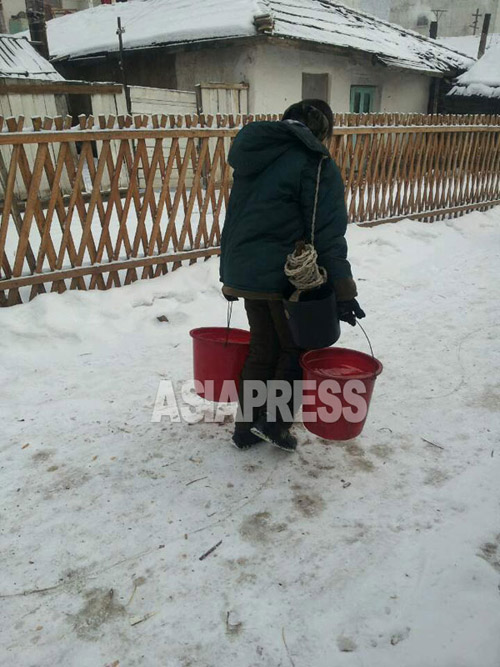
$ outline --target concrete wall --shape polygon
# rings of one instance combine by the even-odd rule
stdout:
[[[231,47],[219,49],[209,49],[176,55],[176,79],[178,88],[188,90],[203,80],[214,82],[235,83],[249,83],[249,113],[281,113],[288,105],[302,98],[302,73],[329,73],[329,102],[335,112],[348,112],[350,108],[350,90],[352,85],[371,85],[377,87],[376,106],[375,111],[426,113],[431,78],[410,72],[395,70],[372,64],[370,58],[363,56],[342,56],[305,50],[284,46],[262,44],[255,47]]]
[[[381,18],[388,21],[391,10],[392,0],[344,0],[344,4],[355,9],[376,15]]]
[[[380,111],[428,113],[429,90],[431,83],[431,78],[426,76],[407,72],[393,70],[382,85],[382,95]]]
[[[329,102],[334,112],[348,112],[350,108],[350,93],[352,85],[368,85],[377,87],[376,104],[375,111],[422,112],[427,111],[428,93],[430,78],[421,75],[389,69],[378,65],[373,65],[368,57],[362,55],[356,56],[342,56],[274,45],[260,45],[258,49],[257,65],[255,73],[255,84],[250,89],[251,108],[268,112],[278,111],[302,97],[302,73],[329,73]]]

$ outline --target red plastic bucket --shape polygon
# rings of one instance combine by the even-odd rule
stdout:
[[[219,402],[225,381],[234,381],[237,388],[242,369],[249,352],[250,332],[242,329],[221,327],[206,327],[191,330],[190,334],[193,339],[193,352],[194,380],[203,383],[204,389],[196,392],[201,396],[215,402]]]
[[[307,352],[302,355],[301,361],[304,381],[314,381],[310,388],[304,383],[302,410],[304,425],[312,433],[328,440],[349,440],[359,435],[363,430],[376,379],[383,369],[381,362],[369,355],[347,348],[332,347]]]

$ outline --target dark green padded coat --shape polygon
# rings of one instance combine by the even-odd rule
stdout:
[[[246,125],[237,135],[230,150],[228,160],[234,171],[234,180],[221,239],[220,277],[226,294],[251,298],[279,298],[290,285],[283,271],[287,255],[293,251],[297,241],[310,237],[318,164],[323,158],[316,223],[315,246],[318,253],[318,263],[327,270],[329,283],[335,287],[338,299],[349,299],[357,295],[347,256],[346,232],[347,218],[341,174],[326,148],[307,127],[298,122],[280,122],[257,122]]]

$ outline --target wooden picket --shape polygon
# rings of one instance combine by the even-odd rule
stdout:
[[[429,116],[417,114],[346,114],[336,116],[336,128],[332,143],[332,154],[340,167],[346,186],[346,196],[351,221],[366,224],[375,224],[409,218],[431,221],[461,214],[474,209],[485,209],[500,203],[500,116],[459,116],[443,115]]]
[[[218,254],[224,213],[230,194],[231,170],[226,159],[230,143],[242,125],[258,120],[278,121],[278,115],[179,116],[179,115],[80,117],[78,126],[71,128],[71,118],[33,118],[28,129],[24,118],[0,118],[0,305],[18,304],[44,292],[71,289],[105,289],[164,274],[170,269]],[[330,148],[344,179],[350,221],[369,225],[395,221],[409,217],[429,222],[500,204],[500,116],[429,116],[418,114],[337,114]]]

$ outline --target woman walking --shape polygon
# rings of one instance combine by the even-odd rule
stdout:
[[[364,314],[355,298],[357,293],[347,256],[346,232],[347,218],[341,175],[326,146],[331,138],[333,129],[333,114],[329,106],[321,100],[305,100],[288,107],[281,122],[257,122],[246,125],[234,140],[228,160],[234,171],[234,181],[221,240],[220,276],[224,296],[230,301],[243,297],[251,331],[250,352],[242,372],[239,393],[240,407],[233,436],[233,444],[240,449],[246,449],[263,440],[289,451],[295,450],[297,442],[290,430],[293,420],[294,395],[289,402],[291,415],[272,421],[264,409],[244,409],[249,396],[245,389],[245,382],[280,380],[292,384],[303,377],[299,361],[302,350],[295,345],[290,333],[283,304],[284,295],[291,286],[283,269],[288,255],[293,252],[296,244],[307,237],[317,194],[315,245],[318,255],[318,264],[326,269],[328,283],[335,291],[339,318],[354,325],[356,317],[361,318]],[[318,169],[321,179],[317,187]]]

